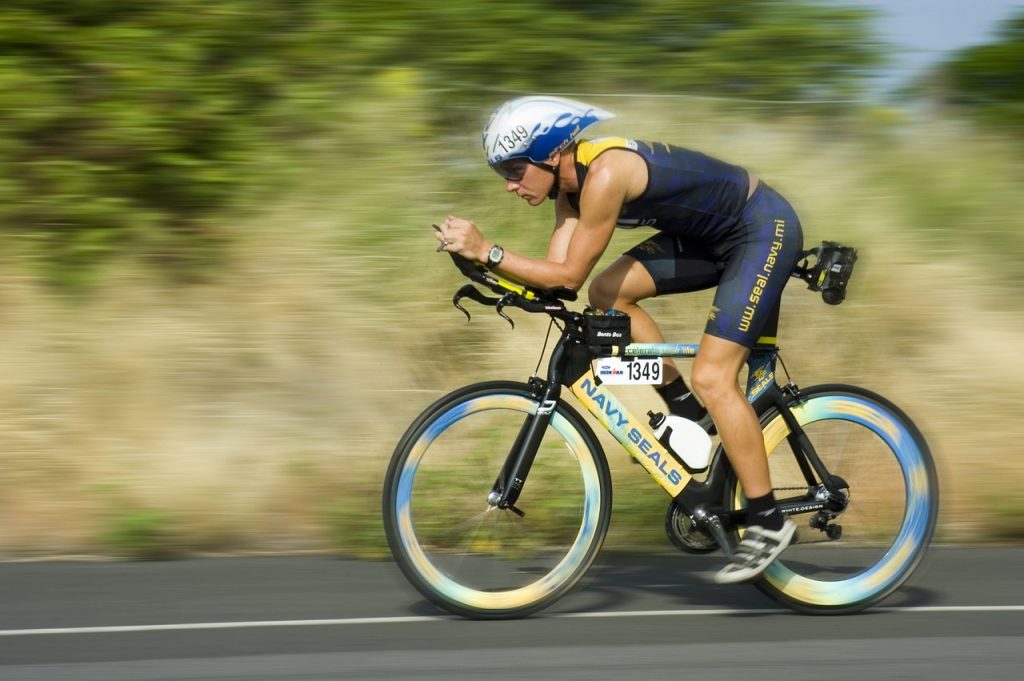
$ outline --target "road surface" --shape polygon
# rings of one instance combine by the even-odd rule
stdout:
[[[478,679],[499,675],[522,679],[628,679],[632,678],[757,679],[1020,679],[1024,673],[1024,548],[936,547],[909,583],[880,607],[852,617],[819,617],[791,614],[750,586],[710,586],[703,579],[722,560],[713,556],[602,556],[584,584],[541,616],[509,622],[473,622],[447,617],[421,598],[390,562],[351,561],[325,556],[219,558],[156,562],[16,562],[0,564],[0,678],[4,681],[132,681],[179,680]]]

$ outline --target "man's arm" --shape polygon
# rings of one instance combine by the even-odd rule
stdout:
[[[599,173],[597,177],[592,173],[588,178],[584,193],[581,197],[581,213],[575,225],[563,224],[557,228],[549,245],[549,255],[561,256],[562,242],[566,242],[564,260],[534,259],[506,250],[501,264],[497,267],[497,271],[526,284],[539,288],[566,287],[577,291],[581,288],[610,241],[625,195],[624,188],[617,185],[610,173]],[[490,246],[485,242],[487,248],[482,250],[482,259],[486,260],[486,251]]]
[[[580,200],[580,216],[574,219],[566,202],[556,209],[556,228],[549,243],[547,259],[534,259],[506,250],[501,264],[496,268],[498,272],[525,284],[539,288],[563,287],[580,290],[610,241],[623,204],[641,193],[646,185],[646,166],[641,158],[630,152],[608,151],[592,163]],[[446,222],[454,250],[466,257],[485,263],[491,243],[485,240],[473,223],[450,216]]]
[[[556,199],[556,215],[555,226],[549,241],[546,258],[549,262],[564,263],[566,259],[570,242],[575,229],[579,221],[579,213],[571,207],[564,193]]]

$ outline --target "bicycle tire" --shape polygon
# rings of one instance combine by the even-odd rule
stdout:
[[[592,430],[574,409],[559,399],[536,460],[517,504],[527,515],[521,518],[510,511],[489,507],[486,498],[523,420],[538,409],[539,402],[527,385],[514,382],[487,382],[464,387],[439,399],[414,420],[397,445],[387,472],[383,493],[383,516],[388,543],[395,560],[410,583],[431,602],[453,614],[476,619],[503,619],[523,617],[547,607],[570,591],[588,570],[603,543],[611,513],[611,478],[604,452]],[[580,493],[580,505],[561,499],[562,492]],[[456,544],[446,533],[458,531]],[[501,580],[521,579],[523,583],[507,584]],[[464,515],[470,523],[458,526]],[[498,528],[511,534],[498,536]]]
[[[814,614],[848,614],[868,608],[892,594],[911,575],[925,555],[935,529],[939,504],[937,472],[926,441],[911,419],[894,404],[876,393],[850,385],[828,384],[802,390],[801,401],[788,405],[832,473],[849,482],[850,503],[839,517],[841,537],[853,529],[855,537],[838,541],[830,539],[801,545],[800,534],[816,532],[801,522],[795,542],[754,583],[763,593],[799,612]],[[777,408],[771,407],[760,415],[775,489],[782,486],[776,476],[784,466],[795,466],[795,459],[773,453],[788,447],[786,436],[790,432]],[[735,509],[743,507],[742,487],[731,470],[726,485],[725,507]],[[839,452],[843,443],[834,433],[858,439],[849,457]],[[880,455],[869,464],[866,460],[873,452]],[[891,541],[882,535],[893,534]]]

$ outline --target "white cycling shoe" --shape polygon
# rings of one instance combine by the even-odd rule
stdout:
[[[759,526],[749,526],[735,551],[731,563],[715,574],[714,581],[719,584],[732,584],[752,580],[761,574],[791,543],[797,526],[795,522],[787,518],[779,531],[771,531]]]

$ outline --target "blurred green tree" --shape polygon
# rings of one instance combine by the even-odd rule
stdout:
[[[977,115],[987,122],[994,122],[1019,134],[1024,132],[1024,16],[1024,8],[1001,24],[993,42],[961,50],[938,69],[939,95],[948,103]]]
[[[489,0],[460,0],[448,3],[395,2],[347,4],[347,20],[355,30],[360,64],[369,68],[410,61],[433,74],[438,86],[475,91],[486,86],[498,89],[617,90],[669,92],[781,100],[804,99],[848,99],[861,94],[865,76],[884,61],[885,46],[871,35],[871,11],[809,0],[673,0],[522,0],[516,3],[500,3]]]
[[[113,0],[9,0],[0,9],[0,219],[6,231],[24,238],[59,277],[74,275],[84,265],[110,253],[134,250],[155,259],[181,263],[199,259],[219,237],[202,219],[225,207],[243,186],[260,176],[254,170],[270,148],[286,144],[315,127],[320,115],[336,101],[337,92],[324,86],[324,74],[337,70],[329,56],[333,41],[321,15],[294,9],[279,0],[227,0],[216,3],[188,0],[127,4]]]
[[[0,7],[0,228],[60,278],[70,279],[110,254],[133,253],[175,266],[204,261],[226,237],[213,220],[257,187],[277,187],[289,153],[301,141],[327,135],[360,139],[358,122],[387,109],[375,104],[390,96],[428,93],[431,111],[398,111],[395,116],[446,125],[495,100],[495,91],[605,92],[609,90],[722,96],[760,100],[842,99],[857,95],[865,74],[880,61],[880,46],[869,34],[869,13],[816,0],[522,0],[516,3],[475,0],[429,3],[418,0],[220,0],[167,0],[129,4],[116,0],[6,0]]]

